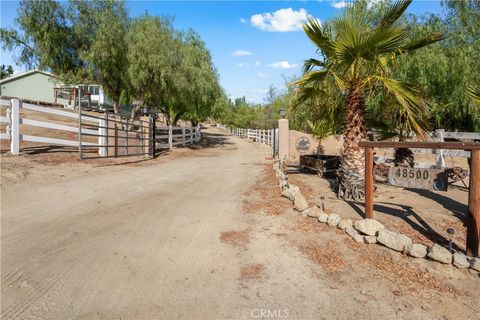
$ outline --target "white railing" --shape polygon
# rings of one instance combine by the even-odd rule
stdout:
[[[249,139],[269,146],[272,148],[272,155],[276,155],[278,148],[278,128],[274,129],[256,129],[236,128],[224,127],[226,132],[238,137],[243,138]]]
[[[18,155],[20,151],[20,141],[26,141],[77,147],[81,147],[98,148],[98,152],[100,156],[108,156],[108,147],[114,147],[108,144],[108,131],[114,130],[105,123],[109,120],[105,116],[99,117],[85,115],[26,103],[22,103],[19,99],[10,99],[12,100],[1,99],[0,106],[6,108],[6,116],[0,117],[0,123],[6,123],[6,128],[5,132],[0,132],[0,139],[11,139],[10,150],[13,155]],[[201,126],[188,127],[160,126],[155,128],[160,130],[169,131],[164,135],[156,135],[154,140],[159,148],[168,148],[172,149],[174,146],[181,145],[185,146],[200,141],[201,137]],[[93,139],[98,139],[98,143],[83,141],[79,138],[78,140],[69,140],[35,135],[21,134],[20,129],[20,124],[35,127],[53,129],[52,136],[57,131],[64,131],[68,132],[79,133],[79,126],[81,131],[79,136],[84,135],[93,137]],[[20,116],[21,109],[54,115],[58,117],[80,120],[76,126],[36,120]],[[93,122],[89,127],[94,129],[82,128],[80,123]],[[127,129],[130,123],[128,121],[126,125]],[[125,137],[120,137],[120,139],[125,139]]]
[[[155,135],[155,140],[159,148],[167,148],[171,149],[175,146],[180,145],[184,146],[193,144],[200,141],[201,137],[201,129],[199,125],[195,127],[187,127],[165,126],[159,126],[155,128],[158,130],[168,131],[168,134],[160,135]]]
[[[70,132],[78,133],[78,127],[43,121],[20,117],[20,110],[23,109],[38,112],[50,114],[61,117],[74,119],[78,119],[79,115],[75,113],[35,105],[21,102],[17,99],[6,100],[2,98],[1,103],[2,106],[7,106],[7,117],[2,117],[1,122],[9,124],[7,133],[2,133],[1,139],[11,139],[10,151],[14,155],[18,155],[20,150],[20,141],[26,141],[69,146],[79,146],[79,140],[70,140],[23,134],[20,133],[20,126],[21,124],[30,126]],[[82,116],[82,120],[92,121],[98,124],[99,120],[97,119]],[[89,133],[98,135],[98,130],[94,130],[82,129],[82,132],[89,131]],[[82,142],[83,145],[90,146],[97,146],[97,144],[89,142]],[[100,137],[99,144],[100,146]]]
[[[465,140],[480,140],[480,133],[472,132],[447,132],[442,129],[437,129],[435,132],[435,141],[443,142],[447,139]],[[437,149],[435,152],[437,156],[437,166],[445,167],[445,156],[456,157],[462,157],[467,158],[471,157],[471,151],[455,150],[449,150]]]

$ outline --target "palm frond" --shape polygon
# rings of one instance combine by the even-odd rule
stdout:
[[[387,10],[387,11],[381,20],[379,25],[379,29],[387,29],[394,25],[402,15],[408,7],[412,1],[413,0],[401,0],[403,1],[398,1],[390,6]]]
[[[318,47],[328,56],[332,56],[334,52],[330,37],[328,36],[326,31],[328,28],[327,24],[322,28],[321,22],[315,18],[309,17],[307,21],[303,26],[304,31],[311,41]]]
[[[399,121],[399,129],[404,132],[412,132],[416,133],[418,137],[424,140],[428,138],[425,132],[428,124],[426,120],[426,115],[428,112],[427,105],[423,101],[417,88],[407,83],[389,78],[377,76],[374,76],[396,100],[399,104],[393,104],[390,106],[388,111]]]
[[[303,72],[304,74],[308,73],[313,70],[314,67],[319,67],[326,68],[327,66],[327,64],[319,60],[312,58],[304,61]]]
[[[399,49],[402,52],[407,52],[415,50],[426,46],[442,40],[446,38],[446,36],[440,33],[435,32],[417,39],[411,41]]]
[[[313,71],[304,75],[303,78],[293,82],[292,84],[296,85],[303,86],[311,85],[319,81],[323,81],[325,78],[327,74],[327,70],[320,70],[316,71]]]
[[[469,87],[468,85],[466,90],[468,95],[476,105],[480,106],[480,85],[470,85]]]

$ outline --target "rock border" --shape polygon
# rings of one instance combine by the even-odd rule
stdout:
[[[471,274],[475,274],[480,277],[480,257],[468,257],[464,254],[460,252],[456,252],[452,253],[447,249],[440,245],[435,243],[430,247],[420,244],[416,244],[407,236],[387,229],[378,221],[374,219],[368,219],[358,220],[354,222],[350,219],[342,219],[337,213],[327,214],[319,207],[309,207],[308,203],[298,187],[288,183],[288,176],[282,169],[282,163],[278,162],[274,162],[273,169],[278,180],[278,185],[281,190],[281,196],[285,197],[291,201],[294,209],[300,213],[305,217],[313,217],[321,223],[326,223],[329,227],[341,229],[356,242],[364,244],[377,244],[382,245],[392,250],[404,253],[413,258],[423,258],[432,261],[444,264],[450,264],[459,269],[469,269]]]

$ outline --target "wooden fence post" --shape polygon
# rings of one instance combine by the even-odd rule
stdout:
[[[365,150],[365,204],[365,208],[366,218],[373,219],[373,188],[374,190],[373,181],[373,147],[366,147]]]
[[[18,155],[19,154],[20,132],[19,128],[20,122],[19,110],[20,108],[20,103],[19,99],[11,99],[11,108],[10,129],[10,133],[11,145],[10,149],[12,154],[14,155]]]
[[[182,127],[182,141],[183,141],[182,145],[185,146],[186,144],[186,140],[185,127]]]
[[[480,149],[471,150],[470,177],[469,195],[468,202],[467,228],[466,247],[466,252],[467,256],[476,257],[479,255],[480,227]]]

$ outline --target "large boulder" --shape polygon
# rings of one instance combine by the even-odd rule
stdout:
[[[348,227],[352,226],[352,220],[350,219],[345,219],[340,221],[337,227],[342,230],[344,230]]]
[[[396,233],[385,229],[379,229],[378,232],[377,241],[387,247],[396,251],[400,252],[404,251],[406,247],[412,244],[412,240],[406,236],[401,234]]]
[[[327,225],[331,227],[335,227],[340,223],[341,219],[341,217],[337,214],[330,214],[328,219],[327,221]]]
[[[468,260],[467,259],[466,255],[462,253],[457,252],[453,254],[453,265],[458,268],[466,268],[470,267],[470,264]]]
[[[450,264],[452,261],[452,255],[449,250],[437,244],[432,244],[434,245],[430,248],[429,248],[427,256],[431,259],[445,264]]]
[[[425,245],[419,244],[412,244],[406,247],[406,252],[411,256],[417,258],[424,258],[427,254],[427,248]]]
[[[372,219],[363,219],[365,220],[360,220],[356,221],[354,227],[360,232],[367,235],[371,236],[375,236],[380,229],[384,229],[384,226],[379,221]]]
[[[326,223],[328,221],[329,215],[323,212],[323,213],[320,214],[318,218],[318,221],[322,223]]]
[[[298,191],[295,195],[294,204],[294,209],[300,212],[304,211],[304,210],[308,209],[308,203],[301,193],[299,192]]]

